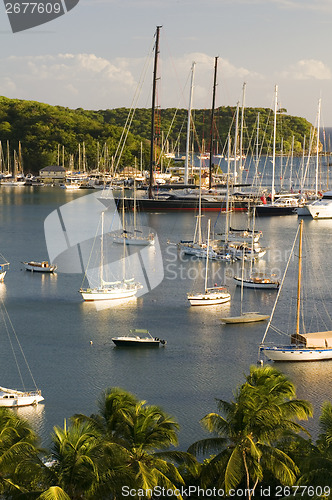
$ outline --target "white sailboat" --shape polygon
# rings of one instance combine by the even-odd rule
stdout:
[[[218,286],[210,287],[207,286],[208,280],[209,251],[210,229],[210,219],[208,222],[208,232],[207,249],[206,258],[205,281],[204,292],[200,293],[192,293],[187,295],[190,305],[195,306],[201,306],[222,304],[230,301],[231,296],[225,287],[216,287]]]
[[[47,261],[38,262],[34,261],[30,261],[26,262],[22,262],[24,265],[26,270],[33,272],[52,273],[57,269],[57,266],[53,264],[49,264],[49,262]]]
[[[246,260],[250,260],[250,272],[249,277],[243,277],[243,266],[242,269],[242,277],[235,276],[233,278],[238,286],[247,288],[262,289],[275,289],[279,288],[280,282],[273,276],[263,273],[253,273],[252,268],[254,259],[252,258]],[[256,210],[254,206],[253,211],[253,219],[252,238],[252,242],[251,246],[252,250],[251,255],[254,256],[255,254],[254,250],[255,218],[255,212]]]
[[[306,333],[300,333],[300,318],[302,266],[302,246],[303,220],[301,220],[295,238],[291,254],[288,261],[282,282],[283,284],[290,261],[293,254],[297,237],[299,236],[298,280],[297,287],[297,300],[295,333],[290,336],[292,342],[288,345],[270,345],[264,342],[271,325],[274,313],[280,294],[282,287],[280,287],[271,316],[266,329],[258,352],[263,354],[269,359],[275,361],[316,361],[332,359],[332,331],[325,331]]]
[[[10,263],[6,261],[6,260],[2,255],[1,257],[3,258],[4,262],[0,264],[0,282],[3,282],[6,274],[7,272],[8,267]]]
[[[277,115],[278,93],[278,87],[276,84],[275,89],[274,112],[273,143],[272,166],[272,175],[271,198],[271,203],[263,203],[256,205],[256,213],[260,216],[271,216],[292,215],[297,214],[295,210],[298,206],[300,202],[299,197],[290,195],[280,196],[276,197],[275,188],[275,177],[276,155],[276,129]]]
[[[3,322],[14,358],[15,363],[18,369],[18,372],[23,390],[0,387],[0,407],[4,407],[15,408],[25,406],[35,405],[44,400],[40,390],[38,389],[25,355],[12,322],[8,314],[8,312],[1,298],[0,301],[0,305]],[[26,367],[34,387],[31,391],[26,389],[22,374],[23,370],[19,360],[20,358]],[[2,380],[6,377],[6,373],[3,369]]]
[[[232,324],[245,323],[249,323],[263,321],[268,319],[270,315],[264,315],[258,312],[243,312],[243,295],[244,263],[244,255],[243,253],[242,264],[242,270],[241,281],[242,279],[241,288],[240,311],[240,315],[236,316],[232,316],[224,317],[220,318],[223,323]]]
[[[138,290],[142,288],[141,284],[135,281],[135,278],[126,279],[125,274],[125,268],[123,271],[123,279],[111,282],[104,280],[104,212],[102,212],[101,244],[100,251],[101,257],[99,271],[99,285],[93,288],[81,288],[79,291],[81,294],[84,301],[89,301],[123,299],[129,298],[135,296]],[[125,262],[125,255],[122,261]]]
[[[136,189],[136,185],[134,180],[134,190],[133,213],[133,227],[128,227],[126,223],[125,214],[125,200],[124,189],[123,187],[122,200],[122,231],[116,233],[113,237],[113,242],[119,244],[133,245],[142,246],[154,245],[155,241],[155,234],[149,230],[148,234],[144,234],[143,229],[137,225],[137,210]]]

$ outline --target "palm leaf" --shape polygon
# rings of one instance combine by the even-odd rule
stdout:
[[[40,495],[38,498],[40,500],[71,500],[67,493],[59,487],[58,486],[54,486],[52,487],[51,487]]]

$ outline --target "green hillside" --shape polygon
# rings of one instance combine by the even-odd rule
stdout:
[[[14,151],[18,154],[20,141],[24,171],[36,173],[41,168],[47,165],[61,163],[63,154],[66,169],[70,164],[70,157],[74,162],[74,166],[78,168],[79,144],[81,155],[84,146],[87,169],[95,169],[99,160],[101,166],[109,157],[109,163],[116,154],[121,136],[128,117],[129,110],[125,108],[92,111],[79,108],[75,110],[63,107],[50,105],[37,102],[0,97],[0,132],[2,166],[4,170],[8,163],[8,147],[10,164],[13,165]],[[148,168],[151,126],[151,109],[137,109],[134,114],[118,168],[140,164],[142,148],[143,168]],[[181,151],[185,150],[187,113],[185,109],[178,110],[170,108],[158,110],[156,118],[156,142],[159,149],[163,140],[168,140],[169,145]],[[260,124],[259,139],[263,154],[271,151],[271,139],[273,127],[273,113],[271,109],[246,108],[244,113],[243,144],[243,151],[255,151],[258,111]],[[290,152],[293,135],[295,153],[300,154],[302,149],[303,136],[309,137],[312,125],[303,118],[288,116],[283,109],[279,114],[277,133],[277,149],[283,141],[283,153]],[[218,147],[220,153],[230,131],[234,137],[236,107],[220,107],[215,112],[215,119],[213,152]],[[199,152],[204,138],[205,149],[209,150],[211,123],[211,110],[194,110],[194,149]],[[240,109],[239,124],[242,117]]]

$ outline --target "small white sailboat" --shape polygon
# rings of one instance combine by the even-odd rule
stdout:
[[[193,293],[186,295],[189,301],[191,306],[201,306],[222,304],[230,301],[231,295],[225,287],[207,287],[208,277],[209,255],[210,224],[210,219],[208,222],[208,230],[207,251],[206,258],[205,281],[204,292],[200,293]]]
[[[126,279],[125,274],[125,270],[123,270],[123,279],[110,282],[104,280],[104,212],[102,212],[101,244],[100,251],[99,284],[99,285],[93,288],[81,288],[79,291],[85,301],[113,300],[118,299],[126,299],[135,296],[138,290],[142,288],[141,283],[135,281],[135,278]],[[125,262],[125,255],[122,261]]]
[[[18,373],[23,390],[0,387],[0,407],[16,408],[25,406],[36,405],[44,400],[40,390],[38,389],[29,366],[16,332],[3,301],[0,298],[0,306],[2,315],[3,324],[6,331],[9,342],[14,358],[15,363],[18,369]],[[20,366],[20,359],[26,367],[32,382],[34,389],[30,390],[26,389],[22,374],[22,366]],[[3,373],[1,378],[4,379],[7,373]]]
[[[22,391],[0,387],[0,407],[9,407],[13,408],[25,406],[35,405],[43,401],[44,399],[41,394],[41,390],[27,391]]]
[[[113,337],[112,340],[115,345],[121,347],[155,347],[164,346],[167,344],[166,340],[161,339],[157,337],[153,337],[148,330],[144,329],[131,329],[129,335],[123,336]]]
[[[250,265],[251,269],[248,277],[244,277],[243,266],[242,267],[242,273],[241,277],[236,276],[235,275],[233,279],[235,280],[237,286],[248,288],[261,289],[275,289],[279,288],[280,282],[273,276],[263,273],[253,273],[252,269],[253,263],[254,258],[248,259],[244,256],[245,260],[250,260]],[[255,212],[256,210],[254,206],[253,211],[253,227],[252,234],[251,255],[254,255],[254,232]]]
[[[275,361],[316,361],[332,359],[332,331],[325,331],[305,333],[300,333],[300,314],[301,294],[302,248],[303,220],[301,220],[296,235],[293,246],[286,268],[282,283],[277,296],[273,310],[262,340],[259,350],[260,353],[265,355],[269,359]],[[288,345],[271,345],[264,343],[272,321],[273,315],[275,310],[290,261],[294,251],[296,240],[299,235],[298,279],[297,290],[296,324],[295,333],[290,336],[291,343]]]
[[[268,319],[270,315],[264,315],[258,312],[243,312],[243,295],[244,263],[244,255],[243,253],[242,261],[241,288],[240,311],[240,315],[234,316],[224,317],[220,318],[223,323],[230,324],[249,323],[263,321]]]
[[[125,216],[125,204],[124,187],[122,194],[122,230],[116,233],[113,237],[113,241],[114,243],[130,245],[144,246],[153,245],[155,244],[155,234],[150,231],[146,235],[143,230],[144,228],[137,226],[137,210],[136,189],[136,185],[134,181],[134,190],[133,213],[133,227],[128,227],[126,223]]]
[[[28,262],[21,262],[24,264],[25,268],[27,271],[36,272],[48,273],[52,273],[57,269],[56,265],[49,264],[49,262],[47,261],[38,262],[34,261],[30,261]]]
[[[5,262],[1,263],[0,266],[0,282],[3,282],[6,274],[7,272],[8,267],[10,263],[8,262],[4,259]]]

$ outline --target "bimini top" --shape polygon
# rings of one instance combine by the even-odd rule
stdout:
[[[322,332],[317,332],[295,335],[293,335],[291,342],[293,343],[297,343],[299,342],[303,344],[307,347],[318,348],[332,348],[332,331],[324,331]]]

